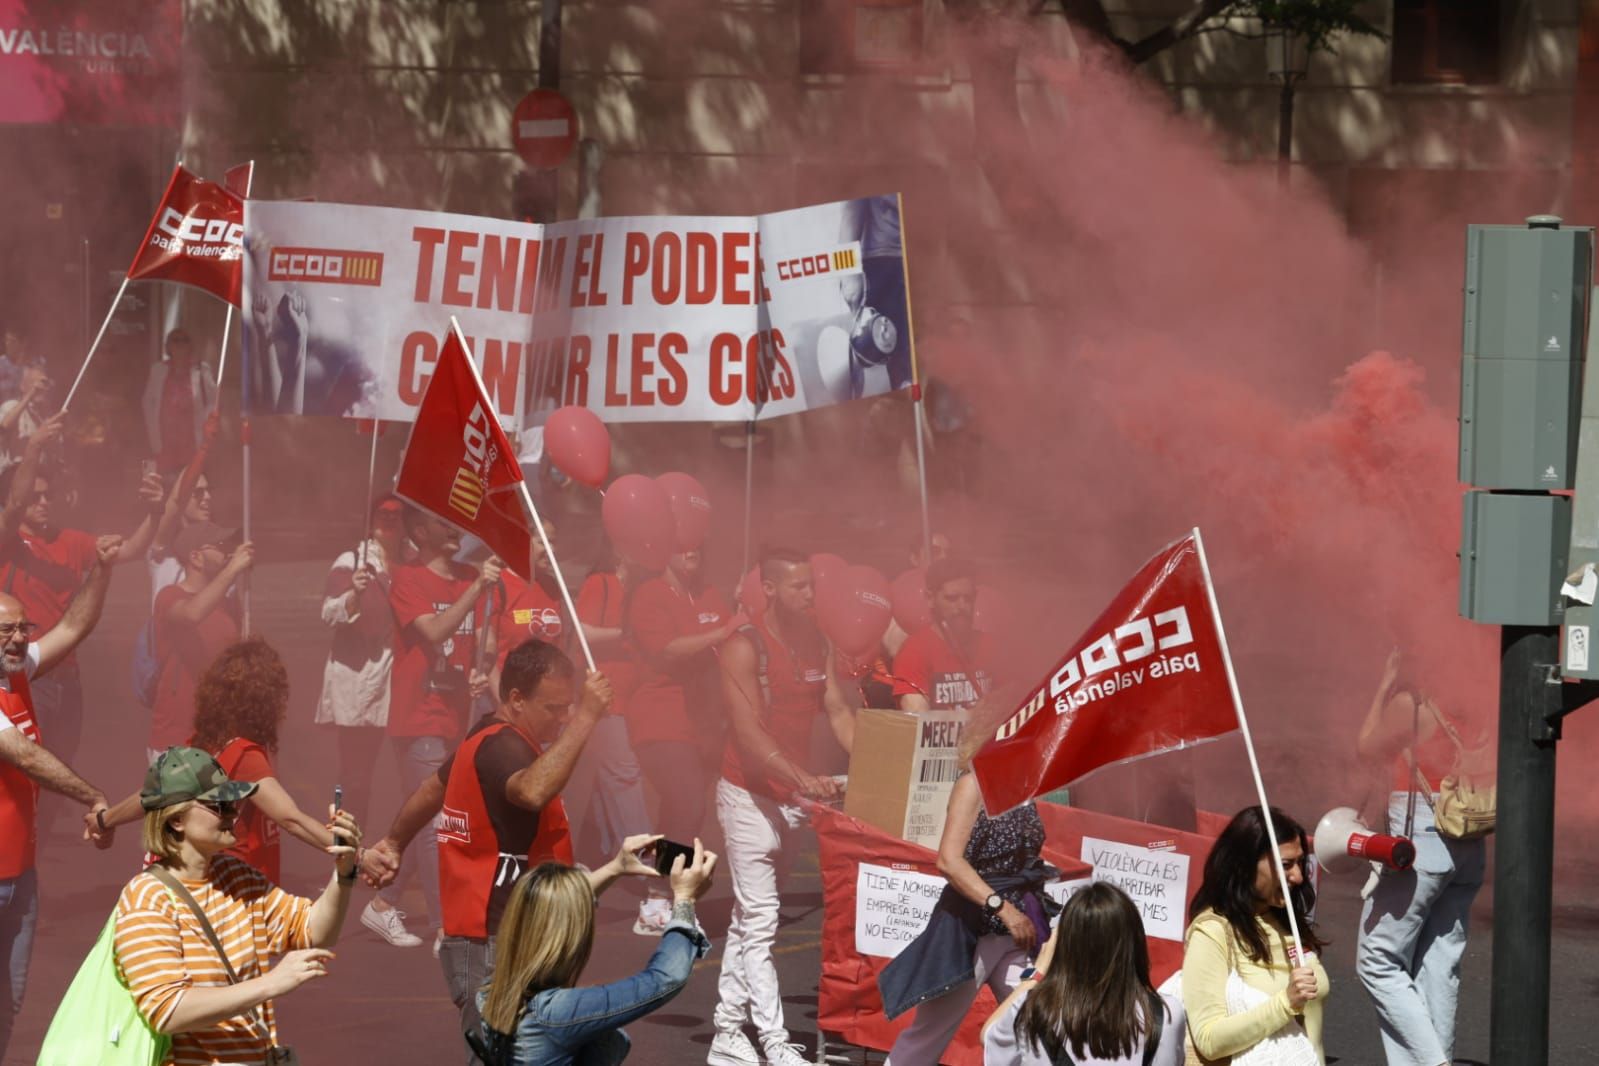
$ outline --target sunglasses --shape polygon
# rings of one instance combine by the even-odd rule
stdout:
[[[235,801],[213,801],[197,800],[196,803],[212,812],[220,819],[234,818],[238,812],[239,804]]]

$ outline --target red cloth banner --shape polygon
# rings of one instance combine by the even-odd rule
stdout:
[[[941,881],[934,850],[907,842],[831,808],[812,807],[812,823],[817,835],[824,902],[822,938],[822,969],[818,993],[818,1028],[858,1046],[886,1051],[915,1015],[913,1011],[891,1022],[884,1017],[876,976],[890,961],[889,955],[861,952],[883,950],[875,946],[897,938],[902,945],[913,939],[917,926],[903,923],[897,935],[881,927],[892,923],[879,918],[905,909],[907,896],[927,910],[937,898],[930,881]],[[981,1066],[983,1058],[978,1031],[997,1005],[991,994],[984,990],[940,1062],[948,1066]],[[1087,878],[1091,870],[1052,840],[1045,841],[1044,858],[1062,869],[1063,881]],[[1045,814],[1047,832],[1053,819]],[[862,899],[862,887],[872,899]],[[1041,812],[1052,805],[1039,804]]]
[[[1163,549],[1144,565],[1034,691],[975,756],[973,766],[988,811],[1004,811],[1035,796],[1066,785],[1101,767],[1209,740],[1238,728],[1227,675],[1227,666],[1210,605],[1208,585],[1193,533]]]
[[[492,405],[457,329],[452,328],[445,337],[401,464],[396,493],[425,510],[481,538],[512,569],[530,581],[530,532],[517,492],[523,476],[510,440],[492,413]]]
[[[130,280],[151,279],[194,286],[236,306],[241,304],[243,237],[243,198],[225,186],[199,178],[179,164],[175,170],[127,275]]]

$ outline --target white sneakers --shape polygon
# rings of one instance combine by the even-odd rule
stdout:
[[[802,1055],[803,1046],[779,1041],[772,1041],[762,1045],[762,1054],[768,1066],[811,1066]]]
[[[763,1060],[769,1066],[811,1066],[801,1053],[803,1049],[801,1045],[775,1040],[765,1043],[761,1053],[757,1054],[755,1047],[742,1031],[718,1030],[713,1039],[707,1061],[708,1066],[759,1066]]]
[[[760,1057],[751,1041],[740,1031],[726,1031],[718,1030],[713,1039],[707,1060],[708,1066],[760,1066]]]
[[[361,923],[393,946],[405,948],[420,946],[423,940],[407,930],[404,923],[404,913],[397,908],[378,911],[370,901],[363,910],[361,916]]]
[[[658,937],[662,936],[671,919],[672,907],[671,900],[654,897],[650,897],[640,902],[639,913],[633,927],[633,932],[640,935]]]

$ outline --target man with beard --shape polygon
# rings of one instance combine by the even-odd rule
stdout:
[[[707,1061],[712,1066],[759,1066],[760,1058],[742,1028],[753,1022],[769,1066],[801,1066],[804,1060],[788,1040],[772,950],[779,919],[778,860],[786,837],[804,821],[794,796],[823,801],[837,799],[840,790],[832,777],[813,774],[808,768],[811,733],[817,715],[825,714],[840,745],[848,752],[853,746],[854,715],[842,694],[834,654],[812,618],[814,594],[810,564],[805,556],[775,548],[764,555],[759,569],[768,609],[753,623],[740,627],[721,649],[721,673],[732,731],[716,792],[718,818],[723,829],[735,895],[714,1016],[716,1031]]]
[[[99,819],[106,808],[105,796],[42,747],[41,730],[34,711],[29,682],[51,671],[91,632],[99,618],[122,539],[112,536],[97,541],[97,559],[60,620],[35,642],[31,638],[36,629],[21,601],[8,594],[0,594],[0,739],[0,1059],[4,1058],[12,1027],[22,1002],[38,911],[38,895],[35,871],[37,794],[40,785],[91,807],[86,820],[90,836],[110,838]]]
[[[970,708],[991,689],[992,641],[974,626],[976,593],[975,570],[968,561],[952,558],[935,559],[928,567],[925,584],[933,621],[906,640],[893,662],[894,694],[902,710],[916,712]]]
[[[413,507],[405,513],[405,529],[417,552],[411,563],[392,567],[389,597],[394,616],[395,638],[387,730],[399,761],[402,788],[409,796],[438,773],[451,746],[460,738],[466,726],[473,689],[487,683],[475,666],[479,625],[476,610],[486,591],[498,582],[502,572],[500,560],[490,556],[476,570],[453,561],[461,546],[461,532],[450,523]],[[431,834],[413,843],[404,868],[407,878],[414,869],[421,877],[424,898],[435,933],[435,953],[442,934],[437,853]],[[404,928],[403,915],[396,908],[404,883],[397,881],[363,910],[361,922],[395,946],[411,946],[416,938]]]

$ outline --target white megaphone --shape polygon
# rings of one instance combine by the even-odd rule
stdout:
[[[1407,838],[1374,833],[1361,820],[1355,808],[1339,807],[1328,811],[1318,823],[1312,842],[1317,864],[1329,873],[1338,874],[1357,868],[1360,862],[1379,862],[1392,869],[1403,870],[1410,868],[1416,857],[1415,844]]]

